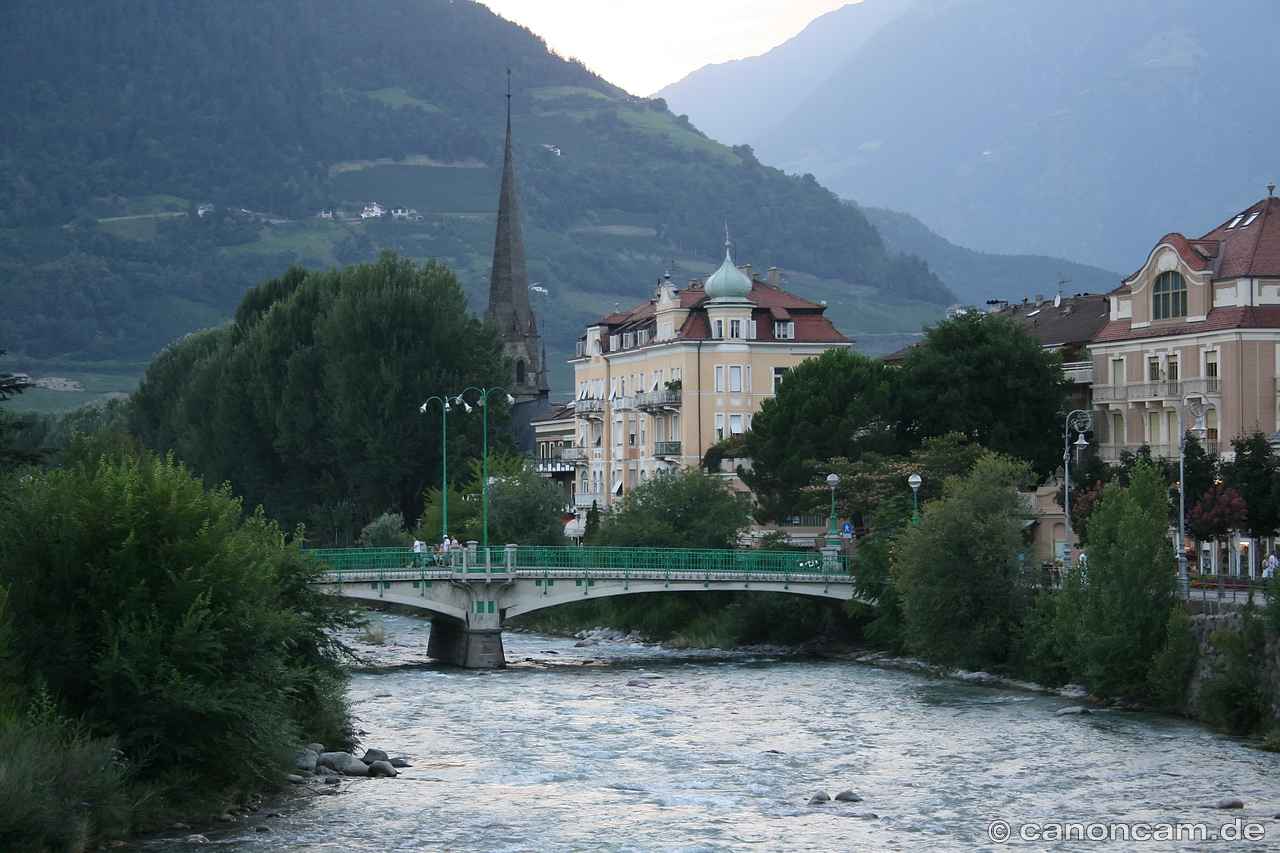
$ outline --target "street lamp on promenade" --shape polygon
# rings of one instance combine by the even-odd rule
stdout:
[[[1071,450],[1072,446],[1076,447],[1077,453],[1089,444],[1084,434],[1092,428],[1092,413],[1085,410],[1073,410],[1066,417],[1064,425],[1064,502],[1065,539],[1064,544],[1064,566],[1069,567],[1071,563],[1070,476]],[[1073,431],[1079,434],[1075,442],[1071,443],[1071,435]]]
[[[468,413],[472,411],[472,407],[465,402],[464,395],[474,390],[479,396],[476,403],[482,410],[483,418],[482,428],[483,432],[482,449],[482,509],[483,525],[482,546],[487,549],[489,545],[488,522],[489,509],[488,496],[489,481],[488,472],[488,458],[487,399],[491,393],[500,392],[504,395],[508,406],[516,401],[504,388],[496,387],[484,389],[472,386],[465,389],[455,397],[455,402],[462,404]]]
[[[447,398],[439,396],[431,396],[420,407],[420,412],[425,414],[430,403],[437,402],[441,405],[441,436],[442,470],[441,474],[442,490],[442,516],[441,543],[448,537],[448,493],[447,470],[447,447],[446,443],[447,431],[447,415],[451,410],[450,402]]]
[[[836,506],[835,501],[836,497],[835,493],[836,487],[840,481],[839,475],[832,473],[827,476],[826,481],[831,490],[831,505],[829,530],[827,534],[827,547],[832,548],[839,549],[841,543],[837,525]]]
[[[1179,434],[1179,501],[1178,550],[1179,582],[1183,596],[1189,595],[1189,577],[1186,554],[1185,518],[1186,514],[1186,487],[1185,480],[1186,432],[1184,425],[1184,411],[1189,410],[1195,418],[1195,422],[1191,429],[1200,439],[1207,431],[1204,421],[1204,416],[1211,407],[1202,395],[1193,392],[1185,395],[1181,399],[1178,412]]]
[[[913,493],[913,523],[918,525],[919,521],[918,508],[918,492],[923,481],[921,475],[913,473],[908,479],[908,483]]]

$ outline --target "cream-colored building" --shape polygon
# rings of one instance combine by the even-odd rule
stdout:
[[[1148,444],[1156,454],[1175,459],[1179,454],[1179,413],[1182,409],[1184,430],[1195,420],[1182,403],[1189,396],[1200,397],[1210,406],[1205,418],[1207,449],[1230,456],[1230,441],[1258,431],[1271,436],[1277,429],[1277,382],[1280,377],[1280,200],[1269,196],[1197,240],[1172,232],[1159,241],[1142,266],[1111,294],[1110,319],[1090,344],[1093,363],[1094,436],[1105,459],[1115,461],[1122,452]]]
[[[780,289],[778,269],[770,269],[764,281],[755,276],[751,267],[735,267],[726,249],[725,261],[714,274],[679,288],[668,279],[659,285],[653,298],[628,311],[614,313],[591,324],[578,342],[576,356],[570,360],[575,372],[574,429],[573,445],[560,448],[560,458],[575,463],[575,504],[580,508],[609,507],[634,486],[667,469],[698,465],[711,444],[748,431],[754,415],[788,369],[828,349],[851,344],[824,315],[825,307]]]

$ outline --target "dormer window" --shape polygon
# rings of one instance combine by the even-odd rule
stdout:
[[[1187,304],[1186,283],[1184,277],[1178,272],[1169,271],[1161,274],[1155,281],[1152,298],[1152,316],[1154,320],[1160,320],[1187,316]]]

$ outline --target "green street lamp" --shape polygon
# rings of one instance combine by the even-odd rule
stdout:
[[[840,537],[837,527],[836,504],[836,496],[835,491],[840,479],[837,474],[832,473],[827,476],[826,481],[831,490],[831,505],[829,530],[827,534],[827,546],[831,548],[840,548]]]
[[[486,403],[489,394],[496,392],[502,392],[509,406],[516,401],[504,388],[498,387],[484,389],[472,386],[465,389],[455,397],[455,401],[463,406],[465,411],[471,413],[472,407],[463,399],[466,393],[473,391],[479,394],[476,405],[482,409],[483,421],[482,428],[483,432],[482,447],[482,507],[483,525],[482,546],[487,549],[489,545],[488,520],[489,511],[488,494],[489,481],[488,470],[488,449],[487,408]]]
[[[1183,396],[1178,412],[1179,430],[1179,505],[1178,546],[1179,586],[1184,597],[1189,596],[1190,584],[1189,571],[1187,563],[1185,522],[1186,516],[1186,489],[1185,485],[1186,439],[1187,431],[1184,426],[1184,411],[1189,410],[1196,420],[1190,430],[1200,439],[1207,433],[1204,417],[1212,406],[1202,395],[1192,392]]]
[[[1069,567],[1071,563],[1070,494],[1071,482],[1070,478],[1071,448],[1075,446],[1077,454],[1089,445],[1084,433],[1092,429],[1092,413],[1085,410],[1073,410],[1066,417],[1064,424],[1064,452],[1063,456],[1064,470],[1064,531],[1065,535],[1064,548],[1064,566]],[[1079,434],[1077,439],[1073,444],[1070,440],[1070,436],[1073,431]]]
[[[922,477],[918,474],[912,474],[908,479],[908,483],[913,493],[913,523],[918,525],[919,521],[918,508],[918,491],[923,482]]]
[[[442,500],[442,514],[441,543],[448,537],[448,492],[447,469],[447,447],[446,443],[447,431],[447,423],[446,416],[451,410],[450,402],[447,398],[439,396],[431,396],[420,407],[420,412],[425,414],[430,403],[437,402],[441,405],[441,448],[442,460],[441,464]]]

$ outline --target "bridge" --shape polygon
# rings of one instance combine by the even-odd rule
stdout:
[[[335,592],[354,599],[405,606],[430,613],[432,624],[427,652],[432,658],[468,668],[491,669],[505,666],[501,634],[504,619],[573,601],[626,594],[701,590],[779,592],[838,602],[859,598],[851,571],[853,558],[823,553],[785,551],[506,546],[502,548],[464,548],[444,554],[411,553],[401,548],[361,549],[319,549],[305,552],[327,568],[324,583]]]

